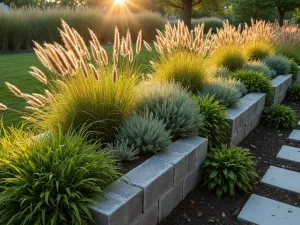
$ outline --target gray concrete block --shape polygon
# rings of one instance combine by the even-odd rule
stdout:
[[[183,138],[178,140],[178,142],[182,142],[193,146],[196,150],[196,163],[195,168],[199,168],[200,164],[206,159],[208,145],[208,141],[206,138],[198,137],[192,137],[188,138]]]
[[[129,225],[157,225],[158,223],[158,203],[157,203],[149,209],[144,212],[139,218],[137,218],[135,222]]]
[[[297,141],[300,141],[300,130],[298,130],[294,129],[291,134],[290,133],[289,139]]]
[[[169,215],[172,211],[180,202],[183,198],[183,179],[182,182],[176,186],[174,188],[159,199],[159,221],[160,221]]]
[[[248,122],[248,123],[244,125],[244,139],[246,137],[251,133],[252,129],[252,120]]]
[[[183,198],[185,198],[188,194],[191,191],[196,188],[196,187],[200,182],[202,179],[202,171],[199,169],[197,169],[190,174],[184,179],[183,188]]]
[[[113,225],[126,225],[132,223],[136,217],[141,216],[142,212],[143,192],[141,188],[135,187],[118,180],[109,186],[104,190],[104,195],[108,198],[106,199],[96,195],[95,200],[100,204],[98,205],[90,204],[89,207],[96,223],[94,224]]]
[[[150,158],[143,163],[126,174],[126,177],[129,178],[129,184],[142,188],[144,190],[143,211],[147,210],[156,203],[160,196],[161,196],[167,192],[173,187],[174,177],[174,165],[163,161],[158,159]]]
[[[268,185],[286,190],[294,192],[300,194],[300,173],[280,168],[272,166],[271,166],[266,173],[262,179],[261,182]]]
[[[248,222],[253,224],[266,225],[295,225],[299,224],[300,218],[300,209],[294,206],[289,205],[267,198],[258,195],[252,194],[244,207],[238,216],[238,221]]]
[[[275,104],[279,104],[284,100],[286,96],[287,90],[291,85],[292,81],[292,75],[280,75],[271,81],[272,86],[274,90],[274,98],[273,103]]]
[[[225,142],[226,144],[230,144],[234,146],[236,146],[240,143],[242,142],[245,137],[245,128],[243,127],[241,127],[236,133],[234,136],[230,137],[229,136]]]
[[[279,153],[278,153],[276,157],[282,159],[298,163],[300,163],[300,148],[297,148],[289,146],[284,145],[281,149]]]
[[[248,119],[249,114],[247,113],[245,109],[237,108],[230,108],[232,109],[227,109],[226,111],[229,118],[230,128],[229,136],[234,136],[239,129],[244,126],[245,121],[249,120]]]
[[[252,125],[252,130],[253,130],[260,124],[261,118],[262,113],[259,115],[257,115],[252,118],[252,123],[251,121]]]

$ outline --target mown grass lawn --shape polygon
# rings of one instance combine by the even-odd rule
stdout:
[[[10,108],[21,111],[24,108],[25,102],[24,100],[15,96],[9,91],[4,83],[7,81],[15,85],[19,88],[25,93],[41,92],[47,87],[39,82],[33,77],[28,73],[30,66],[36,66],[39,68],[43,68],[39,61],[36,57],[34,53],[23,53],[21,54],[16,54],[0,55],[0,102],[6,105]],[[154,54],[149,52],[143,48],[137,60],[137,64],[142,66],[143,72],[147,73],[149,69],[148,64],[149,60],[154,57]],[[9,110],[4,112],[0,112],[0,117],[3,117],[4,125],[6,126],[20,121],[20,113],[14,112]],[[112,51],[112,46],[104,46],[109,56],[111,55]]]

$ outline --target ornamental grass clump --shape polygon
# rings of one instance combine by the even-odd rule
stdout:
[[[48,133],[38,138],[33,138],[32,134],[26,132],[12,127],[9,131],[3,131],[0,140],[0,177],[1,181],[0,190],[0,224],[23,225],[30,225],[37,224],[42,225],[65,224],[80,225],[78,224],[86,225],[93,220],[87,204],[93,203],[98,204],[92,198],[95,194],[104,197],[103,189],[115,180],[121,175],[118,171],[118,166],[116,162],[109,157],[107,152],[103,151],[98,151],[98,145],[89,143],[86,139],[85,131],[81,129],[78,133],[69,132],[65,133],[60,130],[56,133]]]
[[[251,41],[245,44],[245,50],[247,54],[250,58],[250,60],[260,60],[264,58],[268,57],[274,54],[274,51],[272,47],[268,42],[264,41]]]
[[[153,80],[164,82],[168,81],[169,82],[171,81],[178,82],[184,87],[195,93],[203,88],[204,85],[208,83],[210,79],[210,75],[206,70],[205,59],[199,56],[194,53],[186,52],[176,52],[170,55],[162,55],[159,59],[154,65]]]
[[[266,93],[267,97],[267,104],[270,104],[272,101],[274,93],[271,84],[270,80],[262,73],[249,70],[240,70],[230,74],[230,77],[240,81],[245,85],[249,93],[250,92],[259,92]]]
[[[247,193],[252,190],[251,184],[254,180],[258,176],[255,170],[256,162],[255,164],[255,159],[251,154],[240,147],[236,147],[232,146],[228,147],[226,145],[222,145],[222,146],[211,150],[207,155],[207,157],[202,166],[203,170],[204,178],[204,182],[203,186],[205,186],[210,190],[214,190],[219,198],[220,198],[224,195],[236,196],[235,195],[237,191],[243,191]]]
[[[230,74],[229,70],[225,67],[221,66],[222,67],[213,67],[209,69],[209,73],[214,77],[221,77],[225,78],[228,77],[229,73]]]
[[[139,71],[135,65],[135,59],[141,50],[143,41],[147,45],[149,44],[142,39],[142,32],[139,32],[135,49],[133,48],[131,35],[128,31],[125,37],[121,37],[118,28],[115,29],[113,48],[113,54],[110,60],[106,52],[100,44],[94,32],[89,30],[91,38],[90,44],[91,52],[88,49],[84,41],[77,31],[72,28],[62,21],[63,28],[60,32],[63,41],[63,45],[46,43],[42,45],[35,43],[35,52],[38,58],[51,74],[52,80],[48,80],[43,72],[39,69],[35,67],[31,67],[30,74],[36,78],[42,83],[48,86],[44,93],[40,94],[33,93],[29,94],[22,93],[18,88],[8,83],[7,86],[16,96],[24,98],[27,103],[26,108],[26,113],[22,118],[34,124],[37,129],[44,131],[50,130],[55,131],[60,126],[66,131],[72,127],[77,130],[84,126],[86,126],[88,132],[93,139],[101,140],[103,142],[111,142],[115,136],[121,123],[130,117],[135,108],[136,98],[135,89],[137,82]]]
[[[285,75],[289,73],[290,71],[291,66],[289,60],[286,58],[282,56],[278,56],[277,55],[269,57],[268,57],[262,60],[267,66],[275,71],[277,75]]]
[[[177,138],[184,137],[197,136],[200,128],[203,126],[204,117],[200,112],[197,104],[192,98],[191,94],[184,88],[180,84],[176,83],[172,83],[164,82],[166,83],[156,82],[146,82],[142,84],[138,90],[139,100],[138,98],[137,108],[139,112],[143,112],[148,111],[154,114],[154,116],[163,121],[166,125],[166,129],[171,131],[172,137]]]
[[[292,74],[292,82],[294,83],[296,82],[298,78],[299,68],[298,64],[292,59],[289,59],[290,65],[291,65],[290,69],[289,74]]]
[[[199,93],[199,95],[203,97],[208,95],[212,96],[222,104],[227,107],[232,107],[236,105],[242,96],[242,94],[236,85],[236,83],[240,84],[240,82],[238,81],[232,80],[228,80],[225,78],[219,78],[217,79],[216,79],[211,83],[205,86]]]
[[[167,150],[167,146],[171,144],[171,138],[170,131],[166,130],[166,126],[163,121],[159,119],[153,113],[145,112],[140,115],[134,115],[124,123],[121,127],[119,132],[117,136],[117,140],[120,141],[126,142],[130,148],[138,149],[142,153],[155,153]]]
[[[276,76],[276,71],[272,69],[271,69],[264,63],[260,61],[250,61],[245,65],[244,69],[258,72],[263,73],[269,79],[271,79]]]
[[[246,63],[248,59],[248,57],[246,53],[241,48],[241,46],[232,44],[231,45],[227,45],[221,46],[212,53],[211,58],[211,63],[216,66],[218,67],[222,66],[228,69],[230,72],[235,71],[242,68]]]
[[[208,96],[202,97],[198,96],[193,99],[198,103],[200,110],[200,111],[204,116],[204,126],[200,129],[199,134],[200,137],[204,137],[208,139],[209,145],[211,147],[215,147],[221,145],[225,140],[227,136],[229,129],[229,119],[226,112],[226,107],[222,105],[219,101],[215,100],[213,96]]]
[[[277,128],[275,129],[281,128],[286,128],[284,129],[293,128],[296,126],[296,112],[291,108],[287,106],[277,104],[265,108],[263,114],[262,119],[262,123],[267,126]]]

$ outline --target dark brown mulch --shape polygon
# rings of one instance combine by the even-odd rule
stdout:
[[[121,169],[124,174],[128,172],[144,162],[145,161],[154,155],[154,154],[149,153],[149,154],[139,156],[139,158],[133,161],[122,162],[120,166],[121,166]]]
[[[227,197],[218,200],[214,192],[209,192],[204,188],[199,185],[196,189],[191,192],[173,211],[169,216],[160,223],[160,225],[209,225],[213,224],[240,225],[246,224],[247,223],[237,222],[236,218],[248,199],[251,193],[247,194],[239,193],[235,198]],[[261,178],[266,172],[271,165],[288,169],[300,172],[300,164],[298,164],[276,159],[276,156],[280,149],[284,145],[288,145],[296,147],[300,147],[300,143],[293,142],[287,139],[292,130],[293,129],[283,130],[278,130],[260,125],[260,126],[251,133],[240,145],[251,152],[256,157],[257,163],[257,171],[260,177],[253,185],[253,193],[286,203],[292,205],[300,206],[300,195],[267,186],[259,182]],[[297,119],[300,120],[300,104],[285,102],[284,104],[291,107],[297,111]]]

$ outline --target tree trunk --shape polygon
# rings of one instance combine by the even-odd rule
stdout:
[[[284,11],[280,8],[278,8],[279,16],[279,25],[282,26],[283,26],[284,23],[285,11]]]
[[[186,26],[190,29],[191,29],[191,25],[192,13],[192,0],[184,0],[182,1],[183,3],[183,20]]]

